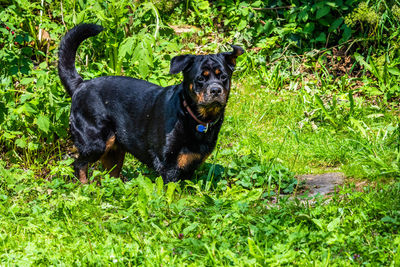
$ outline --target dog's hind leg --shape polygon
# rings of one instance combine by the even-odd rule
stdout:
[[[106,146],[106,141],[101,138],[90,138],[86,137],[85,139],[81,138],[75,138],[75,145],[78,149],[79,155],[74,164],[75,170],[75,175],[83,184],[88,183],[88,164],[98,161],[104,153]],[[83,141],[85,142],[78,142]]]
[[[101,158],[101,162],[102,162],[104,168],[109,171],[111,170],[110,175],[113,177],[119,177],[123,164],[125,155],[125,151],[118,144],[115,139],[115,135],[113,135],[107,140],[106,144],[106,148],[104,153]]]
[[[102,156],[112,145],[108,144],[108,140],[113,137],[115,142],[115,137],[109,128],[109,126],[103,113],[96,113],[96,110],[91,109],[85,110],[83,105],[81,105],[82,111],[75,107],[75,114],[71,110],[70,124],[70,128],[74,143],[79,153],[79,157],[75,160],[75,176],[83,183],[88,183],[88,176],[87,171],[89,163],[93,163],[99,160]],[[86,111],[85,115],[79,112]]]

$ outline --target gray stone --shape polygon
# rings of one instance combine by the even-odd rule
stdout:
[[[299,176],[299,180],[304,180],[306,184],[306,190],[310,191],[309,195],[314,196],[318,194],[323,195],[325,195],[334,192],[336,187],[337,187],[343,184],[344,182],[345,177],[343,173],[339,172],[334,172],[332,173],[328,173],[312,175],[303,175]]]

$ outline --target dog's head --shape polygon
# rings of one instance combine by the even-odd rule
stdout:
[[[226,105],[229,96],[231,84],[231,79],[234,68],[236,64],[236,58],[245,52],[240,46],[232,45],[233,51],[216,54],[204,55],[183,55],[174,57],[171,61],[170,70],[171,75],[182,71],[184,77],[183,84],[186,95],[190,97],[192,102],[196,105],[198,114],[204,119],[212,119],[217,117]]]

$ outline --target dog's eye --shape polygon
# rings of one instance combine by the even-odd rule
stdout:
[[[228,79],[227,75],[223,74],[222,76],[221,74],[221,79],[222,81],[226,81]]]
[[[199,76],[197,79],[197,81],[202,82],[206,81],[204,80],[206,79],[202,76]]]

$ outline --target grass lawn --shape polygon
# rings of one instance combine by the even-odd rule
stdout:
[[[0,165],[0,261],[2,265],[184,265],[239,265],[312,265],[316,266],[337,265],[396,265],[400,263],[400,238],[398,234],[400,222],[400,184],[391,178],[398,170],[396,161],[396,116],[391,112],[373,105],[361,98],[348,98],[347,94],[336,94],[338,106],[332,107],[332,99],[323,99],[323,107],[319,105],[318,92],[306,92],[303,87],[298,90],[279,90],[254,78],[236,80],[230,99],[226,118],[217,147],[213,154],[197,172],[194,180],[163,185],[162,180],[130,156],[125,163],[123,173],[128,181],[111,178],[99,168],[92,172],[92,179],[101,179],[101,187],[95,183],[87,185],[71,182],[71,162],[63,145],[55,144],[45,151],[61,151],[51,155],[41,154],[40,159],[27,162],[14,156],[12,152],[4,153]],[[319,197],[310,200],[303,187],[297,187],[296,174],[328,172],[333,170],[345,172],[348,177],[344,186],[329,198]],[[361,180],[368,182],[361,186],[354,185]],[[279,193],[284,193],[284,197],[275,197]],[[296,193],[297,199],[288,199]]]

